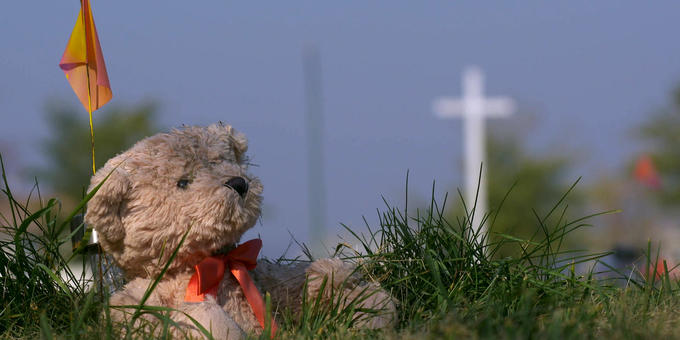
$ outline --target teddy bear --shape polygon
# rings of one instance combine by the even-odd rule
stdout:
[[[139,305],[151,284],[164,272],[143,305],[168,307],[172,310],[173,332],[201,338],[203,334],[194,321],[198,322],[217,339],[240,339],[249,334],[260,334],[269,319],[271,335],[275,335],[280,312],[287,309],[295,313],[300,311],[304,293],[311,298],[331,299],[335,296],[344,296],[342,303],[356,299],[356,309],[379,311],[370,315],[359,315],[357,326],[376,328],[390,326],[395,320],[395,301],[377,284],[363,279],[355,270],[355,266],[336,258],[319,259],[310,263],[283,264],[256,259],[262,242],[258,239],[241,243],[241,236],[256,223],[260,215],[263,187],[259,179],[248,172],[247,141],[244,135],[228,125],[220,123],[206,127],[186,126],[143,139],[127,150],[110,159],[91,179],[90,190],[100,186],[87,205],[85,222],[96,230],[101,247],[123,271],[127,282],[124,287],[111,295],[109,301],[111,306]],[[115,321],[128,322],[132,311],[113,307],[110,314]],[[267,315],[262,294],[270,294],[273,315]],[[152,323],[154,316],[144,315]]]

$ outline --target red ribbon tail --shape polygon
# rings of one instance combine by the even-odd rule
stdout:
[[[261,294],[252,280],[244,264],[237,261],[232,261],[230,264],[231,271],[239,283],[247,300],[251,307],[258,321],[263,328],[265,328],[265,318],[266,306]],[[274,319],[271,316],[271,338],[273,338],[278,328]]]
[[[185,297],[185,302],[199,302],[204,301],[204,294],[200,294],[199,284],[198,280],[199,280],[197,271],[192,276],[186,290]]]

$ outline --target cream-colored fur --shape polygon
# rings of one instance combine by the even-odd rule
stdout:
[[[110,160],[92,177],[90,189],[107,179],[88,204],[86,222],[98,231],[101,245],[124,271],[129,284],[110,298],[111,305],[138,305],[149,285],[159,274],[186,232],[187,236],[176,257],[147,301],[146,305],[166,306],[178,310],[171,316],[181,327],[174,332],[201,336],[186,314],[196,319],[218,339],[238,339],[251,332],[258,333],[262,330],[234,277],[227,273],[221,282],[216,299],[210,298],[198,304],[182,301],[195,264],[223,248],[239,242],[242,234],[254,225],[260,214],[262,183],[247,172],[247,139],[231,127],[220,123],[206,127],[186,127],[146,138]],[[359,326],[376,328],[390,325],[395,317],[394,301],[375,283],[363,283],[354,272],[354,267],[337,259],[321,259],[306,265],[280,265],[262,260],[251,274],[262,292],[269,292],[277,312],[286,308],[299,312],[304,282],[308,278],[308,296],[320,294],[330,300],[331,290],[342,292],[348,302],[361,295],[359,306],[386,311],[374,317],[360,318]],[[241,193],[224,183],[236,177],[244,178],[248,191]],[[116,308],[111,315],[118,321],[125,322],[130,313]],[[327,290],[320,292],[323,278],[328,278]]]

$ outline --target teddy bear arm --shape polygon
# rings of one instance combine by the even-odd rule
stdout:
[[[396,309],[394,299],[375,282],[362,282],[360,275],[356,271],[355,266],[337,259],[321,259],[313,262],[306,270],[308,280],[308,299],[315,299],[319,294],[329,303],[340,303],[340,308],[344,308],[353,303],[356,307],[367,311],[357,312],[355,327],[378,329],[393,325],[396,320]],[[331,297],[340,300],[330,301]]]
[[[129,322],[136,308],[141,302],[145,292],[151,281],[147,279],[137,278],[127,283],[123,288],[123,289],[113,294],[109,299],[109,304],[111,307],[111,318],[116,322],[125,323]],[[152,293],[145,302],[146,305],[153,305],[158,306],[162,305],[157,295],[157,294]],[[142,314],[142,320],[137,320],[137,326],[143,322],[154,322],[158,321],[149,314]]]
[[[207,301],[196,303],[188,303],[184,302],[177,306],[176,311],[172,312],[170,318],[180,327],[170,330],[173,334],[181,338],[187,335],[199,339],[204,337],[202,331],[195,325],[194,320],[211,333],[215,339],[244,339],[244,333],[232,318],[227,315],[212,298]],[[139,305],[151,280],[138,278],[130,282],[120,291],[115,293],[110,297],[111,313],[112,318],[117,322],[128,323],[135,309],[127,306],[135,306]],[[165,305],[158,293],[161,289],[153,292],[145,302],[146,305],[161,306]],[[149,314],[144,314],[133,327],[137,328],[145,324],[153,324],[161,321]]]
[[[127,323],[130,319],[134,313],[134,309],[124,306],[133,306],[139,304],[140,300],[124,291],[120,291],[113,294],[110,298],[109,302],[112,307],[110,310],[111,318],[116,322],[123,323]]]
[[[345,288],[342,295],[347,297],[346,302],[356,301],[356,307],[361,310],[355,314],[356,322],[354,326],[360,328],[378,329],[387,327],[394,326],[397,318],[395,301],[386,291],[377,284],[371,282],[350,288]]]
[[[300,310],[302,291],[306,277],[304,265],[290,265],[273,263],[266,261],[260,261],[252,273],[255,280],[263,295],[270,293],[272,304],[274,311],[280,312],[286,309],[296,312]]]

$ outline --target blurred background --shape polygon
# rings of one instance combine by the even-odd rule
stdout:
[[[98,166],[145,136],[185,124],[202,126],[222,120],[248,135],[252,170],[265,184],[263,218],[243,239],[262,236],[265,256],[278,257],[292,244],[288,256],[300,254],[294,242],[335,244],[343,223],[360,232],[379,221],[375,210],[384,207],[383,198],[400,208],[405,204],[406,175],[409,171],[409,208],[426,208],[433,190],[438,201],[448,193],[447,210],[452,217],[461,211],[457,189],[463,186],[463,146],[462,119],[439,119],[432,111],[433,100],[445,96],[456,98],[462,94],[461,78],[467,66],[476,65],[486,74],[485,95],[513,97],[517,110],[509,117],[486,120],[489,209],[494,210],[515,182],[493,231],[526,237],[534,234],[538,225],[534,213],[544,215],[580,176],[581,180],[568,200],[570,219],[619,208],[622,212],[589,220],[594,226],[571,237],[570,247],[600,251],[613,250],[622,258],[637,256],[650,239],[655,246],[662,240],[666,259],[680,259],[673,251],[680,241],[680,44],[673,42],[680,29],[680,2],[576,1],[562,3],[534,1],[470,3],[394,1],[386,3],[358,1],[328,2],[307,1],[242,3],[218,1],[184,2],[92,1],[92,7],[114,95],[113,100],[94,115]],[[1,49],[0,60],[0,149],[14,193],[25,198],[37,179],[43,196],[56,196],[71,208],[89,182],[90,166],[88,118],[57,65],[77,17],[79,1],[19,2],[5,3],[0,14]]]

